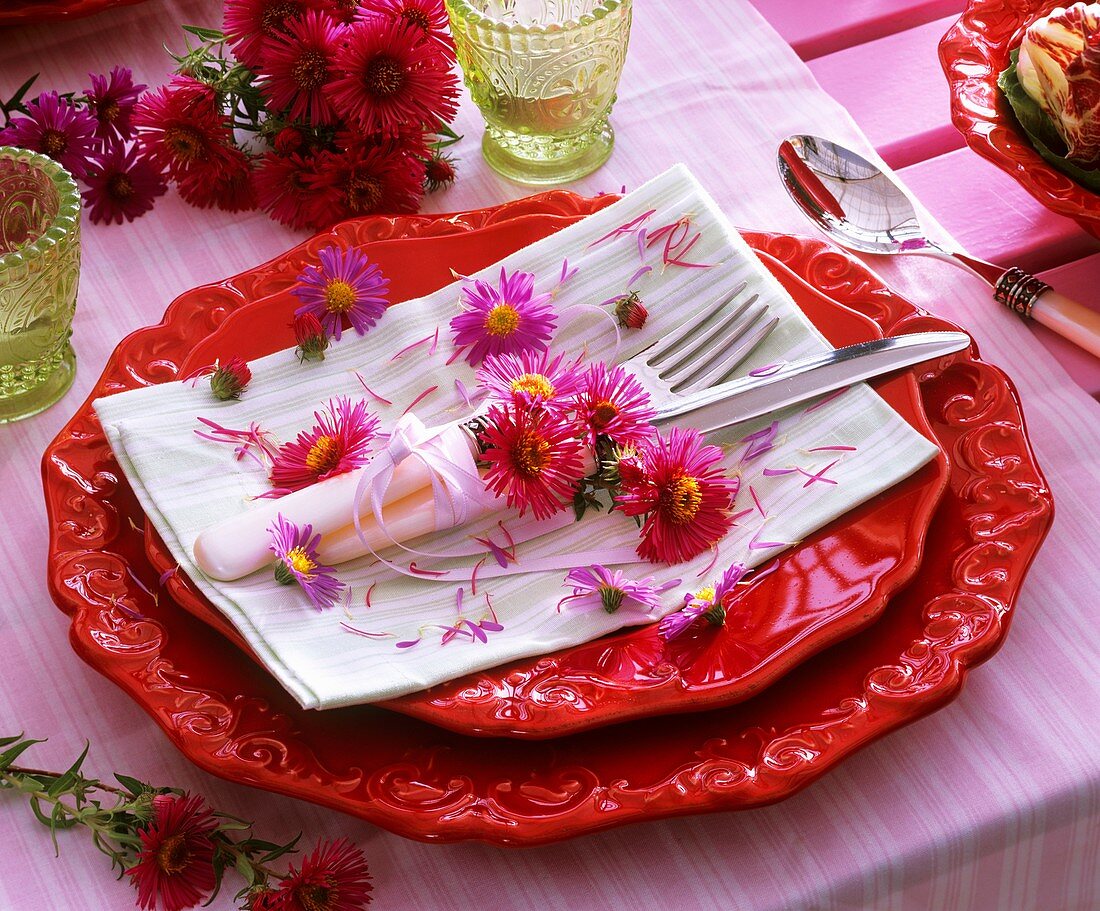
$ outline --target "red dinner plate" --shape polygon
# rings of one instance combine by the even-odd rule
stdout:
[[[184,754],[213,774],[349,812],[414,839],[444,841],[475,839],[504,844],[537,844],[643,819],[758,806],[791,796],[872,740],[944,706],[957,694],[969,669],[992,655],[1004,639],[1020,587],[1053,517],[1053,500],[1032,454],[1014,388],[1001,371],[981,361],[974,347],[929,365],[918,376],[923,404],[937,440],[951,456],[948,488],[929,527],[929,546],[917,574],[875,624],[812,658],[752,699],[722,709],[634,721],[551,741],[470,738],[373,705],[313,713],[299,708],[277,682],[216,631],[157,591],[157,573],[146,560],[141,509],[115,462],[90,405],[91,399],[112,391],[174,378],[180,342],[208,335],[249,293],[231,282],[170,308],[163,322],[127,336],[113,354],[95,391],[45,452],[42,470],[51,531],[47,579],[56,603],[71,616],[70,640],[79,655],[143,706]],[[858,262],[818,241],[752,234],[750,240],[830,296],[874,319],[886,333],[956,328],[895,296]],[[455,231],[484,224],[496,216],[484,210],[451,221]],[[377,220],[380,232],[430,224],[430,219]]]
[[[633,718],[716,707],[747,699],[817,651],[859,630],[878,617],[892,595],[912,577],[920,563],[928,523],[946,484],[948,468],[943,455],[902,483],[851,512],[761,569],[738,603],[730,622],[718,632],[708,627],[665,644],[652,623],[552,654],[525,659],[380,704],[467,734],[546,738]],[[359,245],[391,280],[391,299],[398,302],[425,294],[451,281],[451,269],[468,274],[581,217],[527,215],[464,234],[369,242]],[[193,346],[180,368],[184,375],[206,364],[241,353],[254,358],[295,344],[289,319],[300,302],[284,289],[236,311],[214,332]],[[875,322],[829,299],[766,253],[760,256],[834,345],[846,345],[882,335]],[[243,639],[183,573],[171,576],[166,584],[175,601],[249,651]],[[904,374],[879,384],[879,391],[918,431],[933,439],[912,374]],[[172,569],[175,561],[150,524],[146,521],[147,556],[158,573]],[[302,250],[293,250],[283,259],[301,262]],[[557,595],[546,604],[552,611]]]
[[[136,4],[144,0],[0,0],[0,25],[30,23],[39,21],[80,18],[111,8]]]

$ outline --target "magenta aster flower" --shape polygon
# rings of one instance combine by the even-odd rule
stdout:
[[[723,454],[719,447],[703,444],[699,431],[673,428],[667,438],[657,435],[638,449],[642,471],[623,476],[621,462],[622,491],[616,502],[627,516],[645,516],[638,552],[642,558],[656,562],[678,563],[692,558],[713,545],[725,535],[733,522],[729,511],[739,488],[739,478],[726,478],[720,463]]]
[[[318,610],[330,609],[339,599],[347,586],[336,578],[335,569],[320,562],[317,555],[317,547],[321,539],[321,534],[313,535],[312,525],[305,525],[302,529],[279,513],[268,530],[271,536],[270,550],[276,555],[274,574],[279,583],[287,585],[297,582]]]
[[[513,403],[519,406],[543,406],[558,410],[568,410],[572,405],[571,399],[580,388],[581,376],[576,362],[563,363],[564,355],[559,355],[551,361],[547,352],[526,351],[519,354],[505,354],[487,357],[476,375],[478,384],[489,393],[490,400],[504,404]]]
[[[559,601],[559,609],[565,604],[586,609],[602,608],[608,613],[614,613],[623,605],[639,608],[645,613],[660,607],[660,594],[680,581],[656,587],[651,576],[638,581],[628,580],[621,570],[611,570],[599,564],[594,564],[589,567],[574,568],[566,575],[564,584],[572,587],[573,593]]]
[[[238,60],[255,71],[263,65],[266,39],[286,32],[290,23],[302,17],[309,8],[319,6],[314,0],[224,0],[223,28]]]
[[[153,798],[153,815],[149,823],[137,832],[141,843],[136,862],[127,872],[138,893],[137,906],[148,911],[158,907],[168,911],[181,911],[203,901],[217,884],[213,864],[215,849],[211,836],[217,829],[217,819],[200,796],[160,794]]]
[[[96,137],[105,142],[130,139],[132,134],[132,116],[139,97],[147,86],[143,84],[134,85],[132,71],[127,67],[115,65],[107,75],[89,74],[93,86],[86,91],[89,109],[97,124],[95,132]]]
[[[318,845],[314,851],[303,859],[300,871],[291,866],[286,877],[280,884],[281,911],[359,911],[371,902],[373,886],[367,860],[363,853],[345,838],[337,841]]]
[[[658,627],[658,635],[667,642],[678,637],[699,619],[704,618],[713,625],[720,626],[724,624],[729,596],[736,585],[747,573],[747,567],[741,563],[736,563],[726,570],[719,582],[712,587],[707,587],[694,594],[684,594],[684,607],[662,619]]]
[[[283,112],[293,121],[305,121],[315,126],[332,124],[338,116],[324,91],[333,74],[333,66],[341,33],[346,27],[320,12],[310,9],[303,17],[287,21],[284,33],[275,35],[266,42],[263,52],[264,68],[263,89],[272,107]]]
[[[385,278],[376,264],[371,263],[366,255],[354,248],[343,249],[331,244],[319,252],[320,268],[310,265],[298,277],[299,285],[291,291],[304,303],[295,311],[295,315],[311,312],[317,316],[331,336],[338,340],[341,336],[343,317],[347,318],[357,333],[361,335],[373,326],[386,309],[389,279]]]
[[[436,126],[442,121],[449,122],[457,113],[457,79],[447,58],[438,52],[437,46],[422,40],[418,29],[401,21],[388,21],[382,17],[373,16],[354,23],[346,33],[346,42],[337,59],[338,76],[328,88],[329,97],[335,107],[368,134],[377,133],[392,136],[409,127]]]
[[[0,133],[0,143],[26,149],[43,154],[57,161],[76,178],[84,179],[94,151],[94,138],[96,123],[91,116],[54,92],[47,92],[27,104],[27,116],[13,119],[7,128]]]
[[[485,486],[498,497],[506,497],[508,505],[517,508],[521,516],[529,507],[537,519],[546,518],[563,509],[573,498],[577,483],[584,475],[583,450],[573,422],[551,411],[510,406],[494,406],[488,411],[486,428],[480,435],[483,452],[482,458],[489,466],[485,476]]]
[[[581,392],[576,401],[578,419],[587,427],[589,441],[593,443],[598,435],[606,436],[619,446],[635,445],[652,436],[655,431],[650,422],[656,413],[650,403],[650,395],[633,375],[619,365],[609,366],[602,361],[591,365],[584,375]]]
[[[469,346],[465,360],[472,365],[479,364],[485,357],[529,351],[544,352],[556,326],[557,317],[552,307],[550,293],[534,294],[534,274],[518,271],[509,276],[502,266],[498,288],[482,280],[475,280],[472,288],[468,285],[462,288],[465,309],[450,321],[455,346]]]
[[[365,464],[369,459],[371,445],[377,433],[380,421],[377,416],[369,411],[365,401],[359,400],[354,406],[348,396],[339,396],[328,402],[325,409],[314,413],[316,423],[310,430],[299,433],[296,439],[281,446],[274,460],[269,478],[275,488],[292,491],[298,490],[330,477],[353,470]]]
[[[455,55],[454,43],[450,33],[447,11],[441,0],[360,0],[360,7],[363,15],[378,14],[393,20],[402,22],[414,28],[420,33],[421,39],[433,43],[440,51],[453,60]]]
[[[89,209],[90,220],[95,223],[106,223],[131,221],[152,209],[156,198],[164,194],[167,188],[163,175],[153,163],[139,153],[137,146],[130,146],[129,150],[123,144],[112,144],[102,155],[97,155],[85,179],[88,188],[83,194],[85,207]]]

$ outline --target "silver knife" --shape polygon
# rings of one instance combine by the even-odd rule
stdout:
[[[654,423],[664,424],[686,415],[691,415],[690,426],[704,433],[733,425],[899,369],[964,349],[971,344],[970,337],[964,333],[939,331],[916,333],[863,342],[786,363],[767,376],[755,377],[749,376],[677,398],[658,410]]]

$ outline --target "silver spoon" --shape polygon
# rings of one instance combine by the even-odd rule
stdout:
[[[1100,314],[1056,292],[1045,283],[1022,270],[997,266],[943,246],[925,236],[911,199],[893,179],[857,153],[831,141],[810,135],[793,135],[779,145],[777,163],[782,180],[793,201],[824,234],[842,246],[869,254],[927,254],[961,265],[993,286],[995,299],[1023,317],[1034,319],[1100,358]]]

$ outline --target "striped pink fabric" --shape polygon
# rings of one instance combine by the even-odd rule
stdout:
[[[76,386],[58,407],[24,423],[0,428],[0,515],[3,525],[0,624],[0,728],[51,739],[36,751],[41,764],[63,765],[91,738],[90,769],[105,775],[115,770],[200,791],[221,808],[255,820],[274,835],[349,836],[368,852],[375,872],[378,908],[618,909],[623,908],[819,909],[1087,911],[1100,905],[1100,764],[1095,735],[1100,709],[1095,617],[1100,598],[1096,480],[1100,475],[1100,406],[1069,380],[1061,367],[1018,321],[990,302],[982,286],[933,261],[873,264],[911,299],[973,329],[986,358],[1007,368],[1021,390],[1036,449],[1058,500],[1058,517],[1021,598],[1008,644],[994,660],[973,674],[959,700],[940,713],[863,751],[825,780],[785,803],[755,811],[640,825],[544,848],[513,852],[480,845],[432,846],[409,842],[339,814],[213,779],[183,760],[143,712],[73,656],[66,641],[66,619],[50,604],[43,573],[46,532],[38,476],[40,452],[88,390],[116,340],[131,329],[155,321],[175,294],[265,260],[300,238],[262,218],[195,211],[171,196],[139,224],[88,229],[75,340],[81,364]],[[576,187],[583,192],[632,186],[676,161],[685,160],[739,225],[806,233],[807,229],[776,181],[772,150],[786,133],[809,130],[866,145],[850,117],[820,89],[806,67],[745,0],[648,0],[636,4],[635,33],[615,115],[619,146],[608,166]],[[0,97],[39,70],[44,88],[77,89],[88,74],[122,60],[150,84],[164,80],[169,61],[160,44],[180,45],[179,23],[216,23],[218,0],[155,0],[88,20],[0,32]],[[133,897],[91,845],[74,833],[61,834],[61,860],[54,859],[48,833],[12,795],[0,795],[0,910],[126,908]],[[467,103],[460,115],[462,176],[457,186],[430,201],[435,210],[481,206],[526,192],[496,177],[479,161],[479,117]]]

